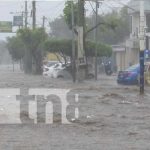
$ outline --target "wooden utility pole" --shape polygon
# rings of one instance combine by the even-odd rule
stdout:
[[[36,1],[32,1],[32,28],[35,29],[36,27]]]
[[[85,21],[84,14],[84,2],[86,1],[82,0],[78,0],[78,26],[84,26],[84,19]]]
[[[47,17],[43,16],[43,22],[42,27],[44,30],[45,26],[45,22],[46,18]]]
[[[73,82],[76,82],[76,66],[75,62],[76,58],[75,51],[75,40],[74,27],[75,27],[74,22],[74,6],[73,1],[71,1],[71,5],[72,19],[72,70]]]
[[[85,35],[84,37],[85,33],[84,35],[85,31],[85,11],[84,7],[85,3],[85,0],[78,0],[78,36],[80,36],[83,38],[79,40],[82,40],[77,42],[80,42],[80,49],[78,49],[78,57],[80,60],[80,56],[81,57],[84,57],[85,49]],[[81,53],[81,56],[79,54]],[[80,52],[81,50],[82,52]]]
[[[97,35],[98,29],[97,28],[96,26],[95,32],[95,45],[96,43],[95,48],[95,80],[97,80]],[[98,7],[99,3],[98,5],[98,0],[96,0],[96,8],[95,21],[95,26],[97,25],[98,21]]]
[[[27,1],[25,1],[25,28],[27,28],[28,20],[28,10],[27,5],[28,7]]]
[[[78,82],[79,80],[83,80],[82,77],[83,68],[81,71],[80,67],[80,63],[81,64],[85,63],[85,35],[84,37],[85,33],[84,35],[85,31],[85,12],[84,8],[85,0],[78,0],[78,21],[77,23],[78,27],[77,25],[78,39],[78,45],[77,58],[76,62],[77,78]]]

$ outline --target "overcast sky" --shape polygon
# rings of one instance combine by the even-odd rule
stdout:
[[[42,1],[37,1],[36,5],[37,15],[37,25],[40,26],[42,25],[42,17],[45,16],[47,17],[47,24],[48,26],[48,21],[51,21],[60,16],[63,12],[63,10],[65,2],[64,0],[52,0],[54,1],[49,0],[46,0]],[[0,21],[13,21],[13,16],[16,15],[21,15],[21,12],[24,11],[24,1],[22,0],[0,0]],[[102,14],[117,8],[121,6],[120,5],[118,2],[118,0],[105,0],[105,1],[101,6],[99,10],[99,13]],[[31,17],[30,15],[32,7],[32,2],[28,0],[28,16],[29,16],[28,20],[29,26],[32,22]],[[85,7],[87,11],[87,15],[89,15],[93,13],[92,11],[93,11],[88,1]],[[8,36],[10,36],[13,34],[7,33],[0,33],[0,40],[6,40],[4,39]],[[127,3],[125,2],[129,0],[119,0],[123,3]],[[94,3],[90,2],[93,6],[94,8]]]

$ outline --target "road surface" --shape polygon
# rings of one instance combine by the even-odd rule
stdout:
[[[78,101],[79,115],[79,119],[74,119],[72,110],[68,110],[68,117],[72,124],[61,124],[61,115],[59,109],[59,102],[54,111],[54,124],[38,123],[18,123],[10,124],[8,122],[13,119],[17,116],[13,116],[16,112],[15,108],[11,107],[13,99],[9,94],[5,96],[0,96],[1,101],[0,110],[0,123],[0,134],[1,135],[0,142],[0,150],[150,150],[150,144],[150,88],[146,86],[146,91],[144,96],[140,96],[138,87],[134,86],[126,86],[116,85],[115,76],[107,77],[109,76],[100,76],[98,81],[85,81],[77,84],[73,84],[72,81],[66,80],[65,81],[61,80],[46,78],[39,76],[24,75],[23,73],[16,71],[16,72],[0,70],[0,86],[1,90],[14,88],[24,90],[30,88],[37,89],[41,88],[60,89],[70,89],[68,101],[73,100],[76,93],[79,97]],[[73,109],[76,103],[72,103]],[[27,117],[25,111],[23,117]],[[8,117],[11,113],[13,118]],[[7,110],[7,105],[11,109]],[[41,109],[38,113],[43,113]],[[42,118],[40,118],[42,123]]]

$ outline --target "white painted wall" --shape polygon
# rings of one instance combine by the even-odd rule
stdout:
[[[132,15],[132,32],[130,36],[130,38],[137,38],[139,34],[139,30],[140,22],[139,14],[137,13],[133,14]]]

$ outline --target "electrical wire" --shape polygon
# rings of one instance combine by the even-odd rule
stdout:
[[[121,1],[115,0],[113,0],[113,2],[114,2],[120,5],[128,8],[134,11],[135,11],[135,9],[126,4]],[[112,2],[112,0],[109,1],[107,0],[109,3],[111,1]],[[127,0],[127,2],[128,2],[128,1]]]
[[[113,11],[116,11],[117,7],[112,7],[114,6],[110,5],[109,4],[104,2],[104,5]],[[118,9],[120,9],[119,6]]]
[[[62,6],[63,3],[64,5],[64,1],[61,5],[60,6],[59,4],[59,9],[58,9],[58,6],[57,8],[58,10],[57,11],[54,11],[56,12],[52,11],[55,13],[51,13],[52,16],[53,14],[53,18],[54,18],[59,17],[57,16],[61,14],[57,14],[63,9],[61,8],[60,7],[61,6]],[[51,17],[46,17],[49,18]],[[56,17],[54,17],[54,16],[55,16]]]
[[[61,1],[61,2],[57,4],[58,5],[51,7],[53,8],[49,8],[49,10],[42,10],[40,6],[38,4],[37,7],[38,7],[43,11],[41,12],[46,12],[51,11],[58,8],[60,5],[64,4],[64,1]],[[40,2],[41,2],[41,1],[40,0]]]
[[[90,1],[89,2],[89,3],[94,13],[96,14],[96,11]]]
[[[51,10],[45,11],[40,9],[42,8],[38,5],[37,5],[38,9],[37,7],[37,13],[40,12],[38,10],[40,10],[41,11],[40,14],[42,17],[41,13],[42,12],[44,16],[46,16],[47,20],[46,18],[46,22],[50,22],[49,21],[50,18],[51,20],[51,18],[44,14],[45,12],[49,12],[52,11],[52,13],[50,13],[55,19],[57,17],[57,13],[61,11],[59,10],[62,8],[59,8],[63,5],[61,4],[64,4],[65,1],[61,1],[60,3],[56,3],[58,4],[56,5],[51,8],[49,9]],[[37,20],[37,25],[43,24],[42,23],[38,18]],[[27,20],[30,22],[32,22],[32,17],[31,17]],[[39,4],[40,2],[44,2],[42,1],[37,1],[37,4]],[[49,23],[45,23],[47,24]],[[32,7],[31,8],[32,10]]]
[[[100,4],[100,8],[102,12],[102,16],[103,15],[105,14],[102,8],[102,4],[104,3]]]

